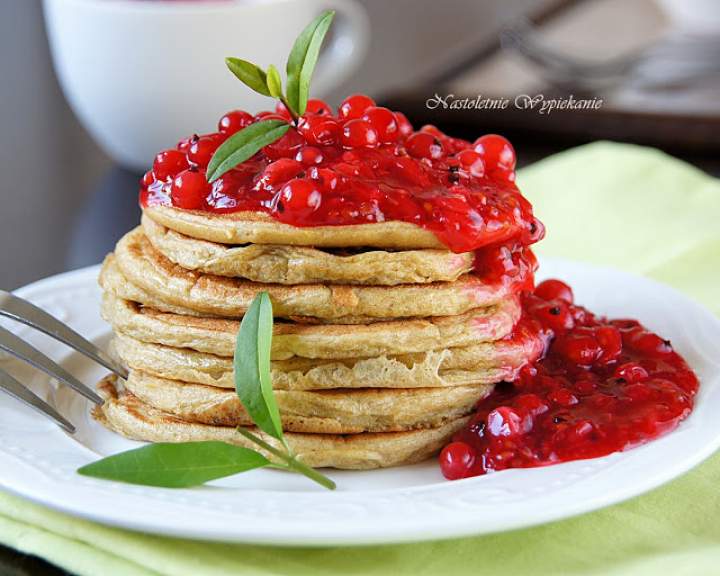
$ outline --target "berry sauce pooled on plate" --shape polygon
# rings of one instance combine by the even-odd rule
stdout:
[[[393,220],[416,224],[431,231],[453,252],[466,252],[506,242],[511,250],[516,246],[526,246],[541,239],[545,230],[532,213],[531,204],[521,195],[515,184],[515,151],[503,136],[485,134],[473,143],[449,137],[430,125],[415,131],[403,114],[378,106],[368,96],[356,95],[346,98],[335,115],[324,101],[310,99],[305,113],[294,122],[282,102],[274,112],[262,112],[255,116],[242,111],[231,111],[220,120],[217,133],[187,138],[174,148],[157,154],[152,169],[143,177],[140,202],[144,205],[168,205],[183,209],[220,213],[250,211],[267,213],[278,221],[296,226],[329,226],[366,224]],[[292,123],[285,135],[214,181],[208,184],[205,172],[216,149],[233,134],[259,121],[272,119]]]
[[[557,280],[547,280],[524,296],[525,320],[535,323],[546,339],[546,350],[543,359],[522,369],[515,383],[502,383],[485,399],[480,402],[471,421],[440,454],[440,467],[447,479],[458,479],[510,468],[535,467],[573,460],[603,456],[642,444],[672,430],[691,412],[698,387],[697,377],[668,341],[649,331],[635,320],[608,320],[574,304],[571,288]]]

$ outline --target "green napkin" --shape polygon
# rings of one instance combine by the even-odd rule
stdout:
[[[0,494],[0,542],[44,558],[82,576],[142,575],[205,576],[292,574],[314,576],[349,574],[416,576],[436,574],[550,575],[601,574],[605,575],[720,574],[720,491],[720,455],[715,456],[685,476],[642,497],[590,514],[544,526],[495,535],[440,542],[358,548],[301,549],[203,543],[136,534],[69,517],[12,496]],[[595,143],[549,158],[521,172],[520,184],[549,230],[539,253],[589,261],[644,274],[675,286],[719,313],[718,285],[720,277],[720,183],[689,166],[655,150],[620,144]]]

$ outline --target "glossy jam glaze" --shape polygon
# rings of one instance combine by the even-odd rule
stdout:
[[[252,117],[243,111],[231,111],[221,119],[216,133],[184,139],[173,149],[161,152],[141,183],[142,205],[168,205],[183,209],[220,213],[247,211],[261,211],[284,223],[300,226],[329,226],[363,224],[394,220],[416,224],[435,233],[441,242],[456,252],[466,252],[490,245],[504,243],[528,245],[541,239],[545,230],[533,215],[531,206],[515,186],[515,153],[508,141],[497,135],[485,135],[472,142],[449,137],[430,125],[415,131],[403,115],[375,105],[369,97],[355,94],[342,103],[336,116],[324,102],[311,99],[307,113],[296,122],[291,122],[284,107]],[[229,136],[253,122],[267,118],[284,119],[293,124],[285,136],[209,185],[205,179],[205,169],[213,153]]]
[[[488,398],[480,402],[471,421],[440,454],[441,469],[448,479],[457,479],[505,469],[542,466],[571,460],[598,457],[645,443],[673,429],[691,412],[699,381],[684,359],[673,350],[671,344],[633,320],[608,320],[572,303],[572,290],[559,280],[542,282],[532,294],[526,294],[524,304],[525,322],[533,322],[546,338],[546,352],[540,361],[523,368],[514,383],[500,383]]]

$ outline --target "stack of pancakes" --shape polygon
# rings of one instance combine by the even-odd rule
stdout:
[[[106,426],[130,438],[151,441],[221,440],[247,446],[235,427],[253,425],[234,391],[233,352],[241,318],[258,291],[268,291],[275,315],[272,348],[272,381],[288,443],[308,465],[359,469],[389,466],[419,461],[437,452],[468,419],[476,403],[491,392],[495,383],[514,378],[520,368],[540,355],[543,344],[536,334],[516,328],[522,314],[516,286],[507,282],[490,282],[473,272],[474,254],[452,254],[430,232],[406,222],[389,222],[349,226],[297,228],[256,213],[211,214],[157,206],[145,207],[141,226],[125,235],[106,259],[99,279],[104,292],[102,313],[114,330],[113,351],[130,372],[124,383],[108,377],[99,385],[107,401],[94,414]]]

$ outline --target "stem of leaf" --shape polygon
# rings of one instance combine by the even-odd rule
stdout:
[[[298,121],[299,117],[291,107],[288,101],[285,96],[281,96],[280,99],[286,108],[292,119],[295,126],[297,126]]]
[[[337,486],[331,479],[303,463],[292,456],[277,449],[259,437],[245,429],[238,427],[236,430],[243,436],[286,463],[288,468],[304,475],[317,483],[330,490],[334,490]]]

